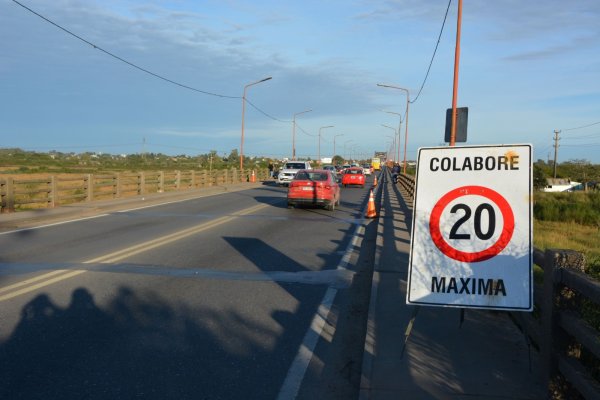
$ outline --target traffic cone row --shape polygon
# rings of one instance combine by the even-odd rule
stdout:
[[[377,217],[377,213],[375,205],[373,190],[374,189],[370,189],[370,193],[369,198],[367,210],[365,217],[368,218],[375,218]]]

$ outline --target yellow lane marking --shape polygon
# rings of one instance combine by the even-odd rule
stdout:
[[[22,281],[12,285],[1,288],[0,289],[0,293],[6,292],[22,286],[28,285],[35,282],[39,281],[64,272],[66,270],[55,270],[55,271],[48,273],[32,278]]]
[[[235,213],[230,216],[221,217],[194,227],[193,227],[136,245],[108,254],[82,262],[87,264],[98,263],[113,263],[138,254],[185,238],[229,222],[239,217],[253,213],[271,205],[269,204],[260,204]],[[45,274],[16,283],[12,285],[0,288],[0,293],[8,292],[10,293],[0,296],[0,301],[4,301],[58,282],[63,281],[87,272],[87,270],[56,270]],[[27,286],[21,289],[13,291],[12,290],[23,286]]]

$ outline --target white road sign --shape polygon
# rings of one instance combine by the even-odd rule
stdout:
[[[532,253],[532,145],[500,145],[428,148],[419,148],[408,281],[407,304],[531,311],[533,306]]]

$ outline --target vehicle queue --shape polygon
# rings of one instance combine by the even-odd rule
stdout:
[[[292,208],[302,206],[315,206],[322,207],[330,211],[334,211],[336,206],[340,206],[341,188],[357,187],[364,188],[367,181],[367,175],[371,175],[372,171],[370,165],[366,164],[361,166],[357,164],[346,164],[340,167],[332,165],[325,165],[318,169],[309,168],[298,170],[288,184],[287,202],[288,208]]]

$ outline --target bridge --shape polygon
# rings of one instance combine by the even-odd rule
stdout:
[[[356,188],[343,189],[341,206],[333,212],[314,208],[287,209],[286,191],[267,179],[257,182],[222,182],[204,188],[77,203],[53,208],[0,215],[0,318],[1,398],[104,398],[385,399],[538,399],[548,397],[548,384],[558,373],[576,386],[585,398],[597,398],[597,382],[583,373],[575,360],[559,351],[561,335],[570,334],[597,356],[598,338],[574,316],[554,308],[555,287],[567,283],[598,303],[598,284],[567,268],[576,257],[565,253],[537,252],[534,260],[548,272],[536,301],[544,306],[538,319],[518,313],[405,305],[413,182],[406,176],[395,186],[384,169],[375,190],[379,218],[364,219],[369,190]]]

